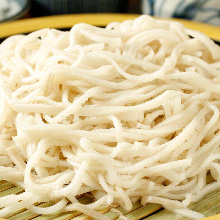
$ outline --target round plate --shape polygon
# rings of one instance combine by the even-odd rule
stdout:
[[[109,23],[115,21],[121,22],[125,20],[133,19],[141,15],[133,14],[76,14],[74,15],[68,15],[52,16],[26,19],[15,21],[0,24],[0,38],[5,38],[16,34],[29,33],[36,30],[44,28],[55,28],[60,29],[71,28],[75,24],[83,22],[93,25],[100,26],[105,26]],[[214,40],[220,41],[220,27],[208,25],[206,24],[179,19],[171,19],[180,22],[186,27],[192,29],[197,30],[204,33]]]
[[[121,22],[127,20],[136,18],[141,15],[133,14],[80,14],[76,15],[65,15],[26,19],[4,23],[0,24],[0,41],[7,37],[17,34],[23,34],[32,32],[39,29],[46,28],[69,29],[74,25],[82,22],[98,26],[105,26],[109,23],[115,21]],[[135,220],[144,218],[148,219],[147,217],[149,214],[152,217],[148,218],[152,220],[165,219],[177,219],[176,217],[180,218],[169,212],[164,210],[160,211],[162,207],[158,205],[149,206],[141,207],[141,206],[127,215],[130,218]],[[171,19],[180,22],[186,27],[192,29],[197,30],[204,33],[213,39],[220,42],[220,27],[217,27],[205,24],[193,22],[185,20],[177,19]],[[204,199],[194,205],[195,207],[198,206],[200,210],[205,209],[207,215],[211,215],[219,213],[219,207],[220,189],[219,191],[215,191],[206,196]],[[22,189],[18,187],[15,187],[4,181],[0,181],[0,196],[6,195],[14,193],[18,193],[22,191]],[[39,216],[24,210],[19,211],[11,214],[10,217],[17,219],[31,219],[36,217],[36,219],[52,219],[49,217]],[[86,215],[81,215],[75,218],[74,218],[74,214],[70,213],[62,216],[61,213],[56,219],[84,219],[82,220],[88,219]],[[216,220],[220,219],[220,215],[210,217],[206,220]],[[155,212],[159,212],[156,215],[151,215]],[[206,205],[210,204],[211,208]]]

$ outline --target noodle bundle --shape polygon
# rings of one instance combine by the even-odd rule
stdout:
[[[167,209],[194,219],[203,218],[202,214],[186,209],[189,204],[198,200],[208,193],[220,187],[220,120],[219,116],[220,106],[220,47],[205,35],[196,31],[185,29],[180,23],[168,21],[158,21],[148,16],[140,16],[139,18],[121,23],[115,22],[111,23],[104,29],[85,24],[77,24],[68,33],[52,29],[43,29],[27,35],[16,35],[5,40],[0,46],[0,179],[10,181],[26,190],[20,194],[0,197],[0,217],[22,208],[27,208],[36,214],[50,214],[59,211],[68,211],[77,210],[97,219],[107,220],[107,217],[95,211],[101,205],[112,207],[119,205],[126,210],[131,210],[133,203],[140,200],[142,204],[153,203],[160,204]],[[86,193],[91,196],[93,203],[81,204],[79,198]],[[52,201],[53,205],[49,207],[40,207],[36,204]],[[211,175],[213,182],[207,182],[207,175]]]

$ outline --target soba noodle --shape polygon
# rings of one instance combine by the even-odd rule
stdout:
[[[220,105],[220,47],[202,33],[186,29],[179,23],[168,21],[158,21],[148,16],[142,16],[134,20],[110,23],[105,29],[85,24],[76,24],[69,33],[51,29],[43,29],[30,34],[13,36],[4,41],[0,46],[0,179],[9,181],[25,189],[24,193],[0,197],[0,217],[20,209],[27,208],[36,214],[50,214],[59,211],[77,210],[97,219],[109,219],[95,210],[102,205],[113,207],[118,204],[126,210],[131,210],[133,202],[140,200],[142,204],[157,203],[174,212],[195,219],[203,218],[203,215],[187,209],[187,206],[220,186],[220,121],[219,117]],[[81,204],[78,196],[89,193],[94,198],[91,204]],[[50,201],[54,203],[49,207],[40,207],[35,204]],[[207,174],[211,175],[214,181],[210,183],[206,182]]]

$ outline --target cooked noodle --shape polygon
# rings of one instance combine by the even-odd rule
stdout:
[[[0,179],[9,181],[24,188],[26,192],[16,195],[9,195],[0,198],[0,217],[25,207],[38,214],[50,214],[61,210],[66,211],[77,210],[97,219],[109,219],[95,210],[101,206],[119,205],[126,210],[131,210],[132,202],[140,200],[142,204],[157,203],[174,212],[195,219],[203,217],[203,215],[187,209],[187,206],[220,186],[220,122],[219,118],[220,102],[220,47],[202,33],[186,29],[179,23],[167,21],[158,21],[148,16],[141,17],[121,23],[113,22],[103,29],[86,24],[76,24],[69,33],[46,28],[25,36],[19,35],[8,38],[0,46],[0,163]],[[92,203],[85,205],[80,203],[78,197],[86,192],[94,198]],[[54,201],[50,207],[38,207],[36,203]],[[206,176],[210,173],[214,180],[211,184],[207,182]]]

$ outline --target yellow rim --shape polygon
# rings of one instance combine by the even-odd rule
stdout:
[[[93,25],[104,26],[113,21],[117,21],[121,22],[125,20],[134,19],[140,15],[134,14],[79,14],[77,15],[66,15],[52,16],[36,18],[24,19],[22,20],[9,22],[0,24],[0,38],[4,38],[12,35],[24,33],[28,33],[36,30],[49,27],[52,28],[71,28],[74,24],[84,22]],[[200,23],[179,19],[174,19],[180,22],[185,25],[185,27],[192,29],[197,30],[204,33],[213,39],[220,41],[220,28],[218,27]]]
[[[217,215],[216,215],[204,218],[205,219],[200,219],[203,220],[219,220],[220,218],[220,214],[219,214]]]

